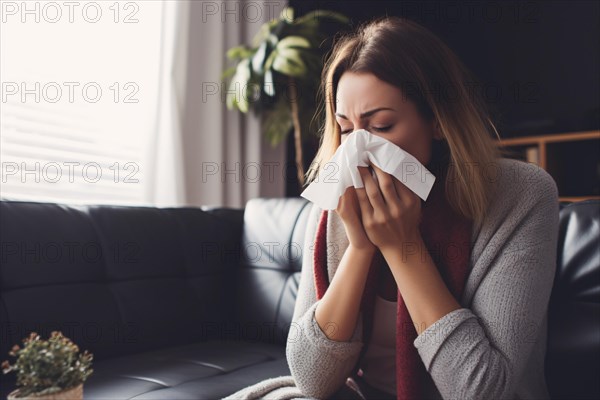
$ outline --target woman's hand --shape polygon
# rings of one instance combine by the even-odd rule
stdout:
[[[341,196],[335,211],[339,215],[343,222],[350,245],[357,249],[374,252],[377,248],[368,238],[362,224],[360,207],[354,187],[352,186],[347,188],[343,195]]]
[[[391,175],[383,171],[375,165],[370,166],[375,170],[377,181],[371,174],[368,167],[358,167],[364,187],[355,189],[361,212],[362,222],[368,239],[384,253],[388,248],[402,248],[404,242],[417,242],[422,240],[419,228],[421,216],[421,199],[401,182]]]

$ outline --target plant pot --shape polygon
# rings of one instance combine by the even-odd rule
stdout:
[[[7,400],[83,400],[83,382],[80,385],[57,392],[49,394],[38,396],[32,394],[26,397],[15,397],[19,390],[18,388],[7,395]]]

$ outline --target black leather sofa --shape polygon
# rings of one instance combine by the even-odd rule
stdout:
[[[293,312],[301,268],[303,238],[310,205],[304,198],[252,199],[244,209],[220,208],[163,208],[112,206],[89,206],[11,201],[0,201],[0,360],[6,359],[9,348],[33,330],[45,336],[58,329],[94,355],[94,371],[84,386],[84,399],[217,399],[266,378],[290,374],[285,357],[285,343]],[[557,251],[558,267],[550,308],[548,351],[546,373],[553,398],[599,398],[600,367],[600,201],[561,204],[560,237]],[[2,398],[15,387],[12,373],[0,381]]]

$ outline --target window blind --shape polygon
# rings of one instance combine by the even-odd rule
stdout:
[[[64,2],[13,2],[8,14],[3,3],[0,55],[2,87],[0,117],[0,156],[1,168],[0,197],[4,199],[96,204],[148,204],[149,183],[147,178],[152,162],[149,158],[155,140],[160,58],[162,1],[121,2],[99,2],[87,7],[87,14],[78,14],[89,2],[73,2],[79,4],[69,16]],[[63,17],[57,20],[58,9]],[[43,9],[51,3],[53,8]]]

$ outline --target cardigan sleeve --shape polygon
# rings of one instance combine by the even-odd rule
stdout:
[[[297,386],[305,396],[321,399],[328,398],[345,384],[346,379],[351,373],[359,357],[362,346],[362,315],[360,314],[352,337],[347,341],[336,341],[329,339],[321,329],[314,316],[317,305],[315,285],[313,275],[313,248],[319,215],[322,210],[318,207],[313,205],[308,219],[303,248],[303,257],[302,268],[297,297],[294,311],[286,345],[286,355],[289,368]]]
[[[521,184],[512,179],[506,179],[501,185],[498,200],[494,202],[478,236],[472,254],[474,270],[483,271],[469,307],[455,310],[442,317],[418,335],[414,342],[423,362],[444,399],[502,399],[513,398],[520,377],[532,352],[546,314],[556,269],[556,251],[558,232],[558,194],[555,182],[546,172],[540,169],[534,174],[525,171],[519,163]],[[506,167],[503,173],[509,175]]]

